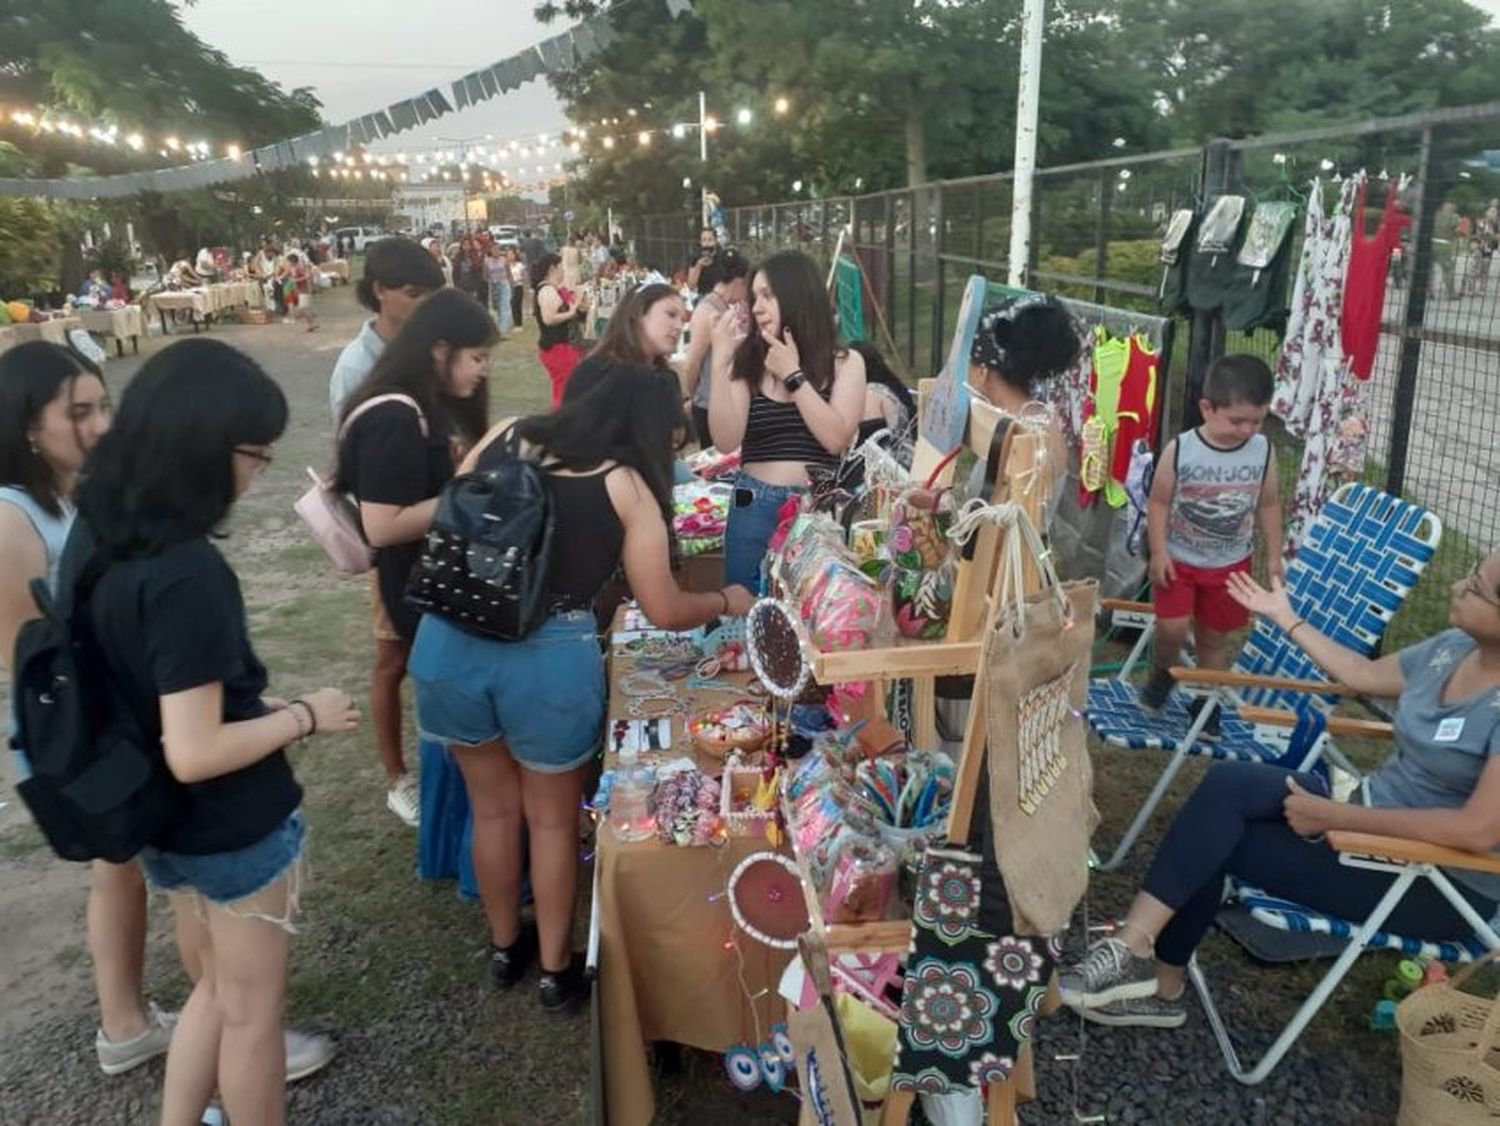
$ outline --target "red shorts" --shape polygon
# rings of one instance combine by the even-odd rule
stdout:
[[[1226,583],[1231,574],[1251,572],[1252,559],[1247,557],[1237,563],[1223,568],[1201,568],[1173,560],[1176,580],[1168,586],[1154,586],[1154,602],[1158,618],[1165,619],[1191,618],[1212,630],[1225,633],[1244,628],[1250,621],[1250,613],[1230,596]]]

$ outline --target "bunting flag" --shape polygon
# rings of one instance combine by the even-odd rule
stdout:
[[[347,149],[397,134],[518,88],[543,75],[569,71],[608,47],[619,38],[606,11],[600,11],[572,28],[450,83],[451,103],[437,87],[349,121],[254,149],[239,160],[221,159],[156,170],[74,180],[0,178],[0,195],[77,199],[114,198],[145,191],[170,192],[246,178],[257,174],[299,167],[314,158],[328,158]],[[674,20],[692,11],[692,0],[664,0],[668,14]]]

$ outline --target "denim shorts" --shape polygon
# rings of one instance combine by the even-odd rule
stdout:
[[[151,886],[166,892],[194,891],[213,904],[226,905],[251,897],[271,886],[292,871],[302,857],[307,833],[304,813],[299,809],[292,812],[284,822],[258,841],[235,851],[200,855],[170,853],[147,845],[138,856]]]
[[[592,610],[576,610],[554,614],[533,634],[520,642],[503,642],[472,634],[433,614],[424,615],[416,635],[408,668],[415,684],[419,730],[424,738],[449,745],[468,746],[503,740],[511,754],[524,768],[541,773],[560,773],[578,768],[595,755],[601,746],[606,710],[605,669]]]
[[[762,592],[762,566],[769,543],[779,524],[780,510],[789,498],[806,494],[806,486],[772,485],[742,471],[734,479],[734,490],[725,533],[725,585],[741,585],[758,594]]]

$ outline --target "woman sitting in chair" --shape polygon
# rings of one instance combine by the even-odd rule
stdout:
[[[1347,866],[1321,838],[1333,829],[1412,839],[1477,853],[1500,849],[1500,555],[1498,550],[1452,587],[1449,630],[1399,652],[1373,660],[1349,651],[1298,618],[1279,582],[1268,591],[1243,574],[1231,578],[1230,593],[1246,608],[1278,625],[1337,682],[1368,696],[1399,697],[1394,720],[1395,755],[1367,779],[1351,804],[1328,799],[1323,777],[1264,764],[1224,763],[1214,765],[1167,831],[1142,887],[1117,933],[1092,944],[1082,960],[1059,975],[1063,1002],[1101,1024],[1177,1027],[1186,1019],[1181,1000],[1187,963],[1220,909],[1224,877],[1234,876],[1269,893],[1347,921],[1366,919],[1393,882],[1389,873]],[[1424,941],[1466,936],[1473,929],[1429,880],[1415,883],[1389,916],[1388,930]],[[1454,885],[1482,919],[1493,918],[1500,898],[1500,876],[1449,869]]]

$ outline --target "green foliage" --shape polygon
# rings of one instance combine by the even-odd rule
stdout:
[[[46,204],[38,200],[0,197],[0,298],[10,298],[30,293],[51,283],[55,275],[56,262],[57,230],[52,214]]]

